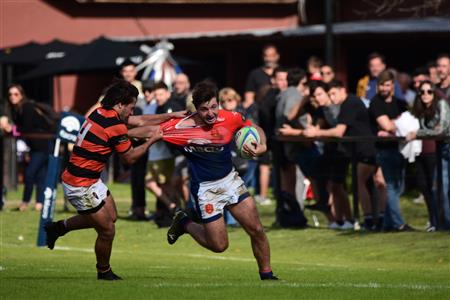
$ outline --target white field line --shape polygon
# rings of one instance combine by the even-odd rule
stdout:
[[[368,283],[292,283],[281,281],[281,285],[294,288],[322,287],[327,288],[337,287],[350,288],[374,288],[408,289],[421,290],[436,288],[441,289],[450,289],[450,285],[437,285],[415,284],[390,284]],[[195,258],[218,260],[227,261],[254,262],[254,258],[246,258],[222,256],[215,256],[199,254],[182,254],[158,253],[158,255],[165,256],[181,256]],[[244,287],[248,286],[251,287],[257,285],[245,284],[218,283],[210,284],[183,284],[161,283],[150,286],[159,288],[168,287],[231,287],[235,286]],[[350,267],[338,265],[331,265],[320,263],[311,264],[292,261],[273,261],[272,264],[285,264],[309,266],[334,267],[350,269]],[[91,253],[94,253],[94,249],[65,246],[55,246],[54,250]],[[12,244],[0,244],[0,247],[20,247],[35,248],[35,246],[23,244],[24,245]],[[117,253],[129,253],[129,251],[113,250]],[[169,266],[155,266],[152,268],[172,268]],[[0,271],[4,271],[6,268],[1,267]],[[262,285],[262,287],[271,287]],[[46,249],[45,247],[41,247],[42,249]]]
[[[225,261],[230,261],[247,262],[251,263],[255,262],[255,258],[248,258],[228,256],[211,255],[197,254],[191,254],[187,253],[183,254],[175,253],[169,253],[157,253],[157,255],[166,256],[182,256],[192,258],[196,258],[216,260]],[[342,268],[349,269],[349,266],[318,263],[308,263],[293,261],[279,261],[275,260],[271,263],[284,264],[304,266],[317,266],[321,267]],[[81,252],[94,253],[94,249],[65,246],[55,246],[54,250],[66,251]],[[36,248],[36,246],[25,244],[8,244],[2,243],[0,247],[19,247]],[[113,249],[113,253],[130,253],[129,251],[125,251]],[[38,247],[42,249],[48,249],[45,247]]]
[[[347,288],[370,289],[396,289],[419,290],[442,289],[450,290],[450,285],[439,285],[417,284],[386,284],[373,282],[367,283],[321,283],[305,282],[301,283],[295,282],[289,282],[281,280],[277,282],[271,282],[274,284],[250,283],[201,283],[189,284],[167,283],[158,283],[150,285],[147,284],[143,287],[156,288],[190,288],[241,287],[275,288],[282,286],[292,288]],[[182,256],[195,258],[238,261],[253,262],[254,259],[232,257],[212,256],[197,254],[175,254],[178,256]],[[55,250],[79,252],[86,252],[93,253],[93,249],[83,248],[55,246]],[[6,244],[0,244],[0,247],[21,247],[34,248],[34,246],[28,245]],[[155,266],[155,268],[169,268],[171,267],[159,266]],[[0,270],[4,271],[7,269],[1,266]],[[113,251],[116,252],[127,253],[127,251]],[[291,264],[300,264],[297,262],[288,262]],[[315,264],[322,266],[328,266],[324,264]],[[171,255],[169,254],[158,254],[161,255]]]
[[[262,283],[228,283],[195,283],[191,284],[175,283],[158,283],[149,285],[147,284],[143,287],[154,288],[209,288],[207,287],[216,288],[236,287],[240,288],[245,287],[270,288],[288,287],[291,288],[347,288],[370,289],[404,289],[413,290],[450,289],[450,285],[438,285],[416,284],[385,284],[372,282],[368,283],[315,283],[311,282],[299,283],[292,283],[280,280],[282,281],[272,282],[268,284]]]

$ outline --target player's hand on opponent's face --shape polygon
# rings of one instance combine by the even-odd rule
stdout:
[[[255,143],[251,143],[251,145],[245,144],[243,147],[244,152],[248,155],[253,157],[258,156],[262,154],[267,151],[267,147],[265,144],[261,144],[254,142]]]

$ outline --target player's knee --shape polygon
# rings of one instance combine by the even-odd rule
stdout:
[[[99,237],[106,240],[113,240],[115,235],[115,226],[113,222],[111,221],[100,229],[99,231],[98,229]]]
[[[249,230],[249,234],[253,237],[257,238],[262,237],[265,235],[264,229],[262,225],[260,224],[253,227]]]
[[[224,241],[226,242],[215,243],[215,244],[211,246],[211,250],[216,253],[221,253],[225,251],[228,247],[228,241]]]

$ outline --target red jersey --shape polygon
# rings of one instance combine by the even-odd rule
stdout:
[[[161,128],[164,140],[174,145],[187,157],[192,181],[195,183],[206,181],[216,180],[224,177],[231,171],[233,167],[231,159],[231,144],[236,131],[245,126],[251,126],[251,122],[246,120],[240,113],[219,110],[217,120],[213,125],[193,126],[185,126],[183,122],[191,117],[172,119],[161,124]]]
[[[92,112],[82,126],[77,138],[70,160],[62,176],[62,180],[66,183],[73,186],[90,186],[100,179],[100,175],[113,151],[120,153],[126,153],[132,146],[127,134],[128,130],[124,122],[120,120],[118,113],[112,109],[99,108]]]

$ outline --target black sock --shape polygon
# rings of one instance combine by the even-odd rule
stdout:
[[[56,226],[57,230],[59,236],[63,236],[69,231],[66,228],[65,223],[64,225],[64,220],[59,220],[61,221],[56,222]]]
[[[259,271],[260,278],[261,280],[268,279],[272,278],[273,277],[273,273],[272,270],[268,270],[270,271]]]
[[[111,268],[109,264],[105,266],[102,266],[97,263],[96,266],[98,272],[101,273],[105,273],[111,270]]]

